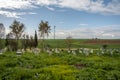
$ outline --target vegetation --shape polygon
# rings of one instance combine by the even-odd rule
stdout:
[[[71,36],[68,36],[65,40],[66,45],[68,46],[68,50],[71,50],[72,45],[73,41]]]
[[[118,48],[119,50],[120,46],[120,39],[116,39],[112,40],[112,39],[106,40],[108,39],[104,40],[106,39],[102,39],[96,40],[98,41],[94,43],[90,42],[88,44],[88,41],[95,41],[91,39],[70,39],[71,43],[70,41],[71,45],[71,48],[95,48],[93,49],[103,48],[103,45],[107,45],[107,49],[108,48]],[[54,39],[56,40],[52,39],[48,39],[47,41],[46,39],[47,45],[48,43],[50,47],[53,48],[68,48],[68,46],[66,42],[66,39]],[[38,47],[41,48],[41,44],[40,46],[41,40],[39,40],[39,44]],[[102,43],[99,43],[103,41],[106,41]],[[112,41],[112,44],[111,42]],[[107,41],[107,44],[106,43]]]
[[[79,54],[75,55],[64,52],[60,54],[54,53],[51,55],[50,55],[46,53],[36,54],[26,52],[26,53],[19,56],[16,55],[15,52],[5,52],[4,54],[0,55],[0,79],[3,80],[92,80],[90,79],[97,80],[116,80],[120,79],[120,54],[119,56],[115,56],[115,54],[113,57],[109,56],[98,56],[94,54],[89,56],[85,56],[81,54]]]
[[[37,32],[35,30],[34,42],[35,40],[34,45],[36,48],[38,45],[38,39]]]
[[[24,24],[19,22],[20,21],[14,20],[11,26],[10,27],[11,31],[11,35],[12,33],[14,37],[15,35],[15,39],[18,40],[21,36],[24,31],[25,27]]]
[[[24,24],[19,22],[20,21],[14,20],[11,26],[10,25],[11,32],[9,33],[11,37],[12,35],[12,40],[14,38],[16,39],[11,41],[13,42],[11,43],[13,46],[16,46],[16,49],[14,50],[17,50],[19,45],[19,43],[18,45],[19,41],[18,43],[19,39],[24,31],[25,29],[25,28]],[[15,44],[16,45],[14,45],[14,44]]]
[[[43,22],[45,21],[41,21],[41,24],[40,22],[38,29],[39,27],[40,37],[42,37],[42,51],[45,51],[45,36],[47,36],[48,37],[51,29],[50,28],[49,23],[47,21]]]
[[[25,29],[25,28],[24,24],[19,22],[15,20],[10,27],[11,30],[12,31],[5,36],[4,29],[5,29],[3,25],[2,24],[2,29],[0,25],[0,80],[119,80],[120,78],[120,39],[113,40],[89,39],[74,39],[70,36],[65,39],[55,39],[55,35],[54,37],[54,41],[53,39],[47,39],[51,30],[48,22],[46,21],[41,21],[38,28],[39,29],[40,37],[43,39],[38,39],[37,32],[36,30],[34,36],[23,33]]]

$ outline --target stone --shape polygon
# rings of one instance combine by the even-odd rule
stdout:
[[[15,53],[18,55],[21,55],[22,53],[23,52],[19,50]]]
[[[0,50],[0,55],[4,53],[2,52],[4,51]]]
[[[76,55],[75,51],[72,51],[72,54]]]

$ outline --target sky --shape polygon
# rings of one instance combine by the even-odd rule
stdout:
[[[49,38],[54,38],[53,31],[54,33],[54,26],[56,26],[55,30],[56,38],[63,39],[64,39],[69,36],[73,37],[71,38],[84,39],[89,38],[89,39],[93,38],[108,39],[120,39],[120,0],[0,0],[0,23],[3,23],[6,29],[6,33],[8,33],[10,31],[9,27],[15,19],[25,24],[26,29],[25,32],[27,34],[33,35],[36,29],[38,32],[38,26],[41,21],[41,20],[46,21],[48,21],[50,26],[51,26],[51,32],[49,36]]]

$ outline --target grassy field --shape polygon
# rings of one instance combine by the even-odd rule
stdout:
[[[108,45],[108,48],[120,48],[120,39],[104,39],[106,40],[102,39],[95,40],[89,39],[73,39],[72,42],[73,40],[72,45],[71,47],[74,48],[101,48],[103,44],[104,46],[104,44]],[[51,48],[66,48],[67,46],[64,39],[58,39],[52,40],[54,39],[49,39],[45,41],[47,42],[45,43],[49,44]],[[41,47],[41,46],[40,42],[42,41],[39,41],[39,47]]]
[[[4,54],[0,55],[0,80],[119,80],[120,78],[120,55],[115,55],[111,56],[107,55],[102,56],[98,56],[94,54],[92,55],[86,56],[79,54],[75,55],[66,53],[64,52],[60,54],[52,53],[54,54],[50,55],[46,53],[42,53],[35,55],[36,54],[26,52],[20,56],[18,56],[14,53],[16,52],[5,52]]]
[[[43,52],[36,54],[32,52],[25,52],[21,55],[16,55],[16,52],[9,52],[7,51],[2,54],[0,54],[0,80],[120,80],[120,40],[99,40],[79,39],[73,39],[72,48],[95,48],[93,53],[89,53],[89,55],[85,55],[88,53],[83,52],[81,53],[77,51],[76,50],[77,53],[76,54],[72,53],[68,53],[68,52],[64,50],[59,53],[52,52],[51,54],[46,52]],[[67,48],[67,46],[64,40],[65,39],[60,39],[52,40],[54,39],[49,39],[45,41],[50,47],[51,48]],[[104,44],[108,45],[107,49],[105,50],[104,54],[96,48],[101,48]],[[39,39],[39,46],[37,47],[41,47],[41,42]],[[113,49],[109,49],[110,48],[115,48]],[[111,51],[111,50],[112,50],[112,54]],[[98,54],[99,52],[99,56]]]
[[[71,45],[72,43],[71,47],[74,48],[101,48],[104,44],[108,45],[108,48],[120,48],[120,39],[96,39],[98,40],[92,39],[73,39]],[[45,43],[51,47],[49,48],[67,48],[67,44],[65,43],[65,39],[54,39],[56,40],[52,39],[49,39],[45,40]],[[41,48],[42,44],[41,46],[41,42],[43,41],[39,40],[39,44],[38,47]],[[6,41],[2,40],[0,42],[2,43]],[[2,45],[1,43],[0,45]]]

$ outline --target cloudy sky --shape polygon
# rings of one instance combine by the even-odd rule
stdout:
[[[51,32],[49,38],[53,38],[53,29],[55,25],[56,27],[56,38],[66,38],[67,36],[71,36],[74,38],[108,38],[106,39],[111,38],[117,39],[115,38],[120,38],[120,0],[0,0],[0,23],[3,23],[6,28],[6,32],[10,31],[9,30],[9,27],[12,23],[14,19],[15,19],[25,24],[26,28],[26,33],[33,34],[34,34],[34,30],[38,30],[38,26],[41,20],[48,21],[51,26]]]

